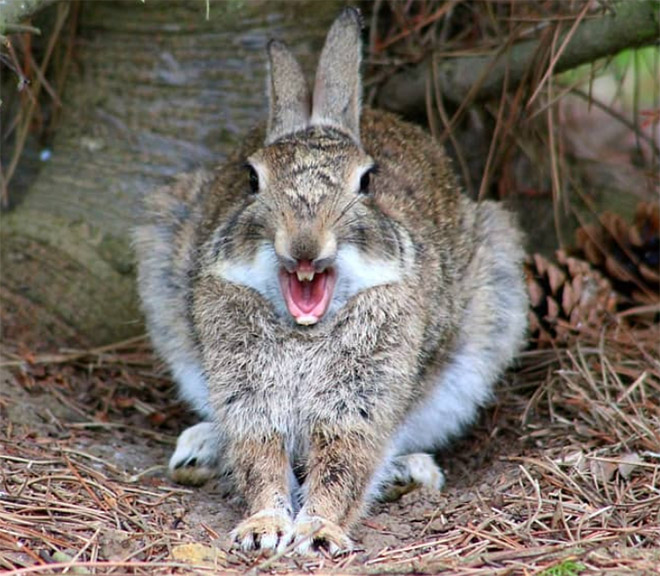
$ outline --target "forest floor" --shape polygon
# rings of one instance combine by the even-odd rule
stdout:
[[[244,555],[230,548],[227,533],[241,519],[241,502],[218,481],[194,490],[176,485],[167,478],[165,466],[179,432],[195,420],[175,398],[173,386],[151,354],[146,338],[85,352],[39,353],[5,338],[0,381],[0,571],[9,574],[231,574],[235,573],[310,574],[433,574],[474,575],[535,574],[565,576],[584,574],[648,575],[660,573],[660,368],[656,351],[660,334],[657,324],[639,333],[620,327],[607,337],[611,345],[576,346],[571,350],[524,353],[521,366],[502,381],[496,403],[485,411],[472,432],[437,457],[448,478],[443,492],[413,491],[394,503],[376,504],[354,532],[357,551],[338,558],[272,558]]]

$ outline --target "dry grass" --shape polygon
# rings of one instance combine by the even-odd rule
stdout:
[[[3,415],[0,446],[0,566],[10,574],[66,573],[115,574],[162,574],[195,572],[352,573],[448,573],[467,576],[517,574],[652,574],[660,565],[660,364],[657,347],[660,331],[658,324],[630,327],[621,320],[608,334],[588,338],[571,350],[530,351],[472,435],[439,457],[448,470],[449,486],[443,494],[414,493],[391,505],[378,505],[356,533],[365,549],[338,559],[252,558],[229,550],[225,536],[232,523],[210,510],[207,500],[223,503],[223,494],[181,489],[166,480],[163,464],[185,413],[170,400],[170,384],[153,370],[153,360],[143,340],[86,352],[67,352],[45,356],[7,348],[4,355],[17,377],[3,384],[0,405]],[[201,502],[201,513],[192,513]]]
[[[48,572],[69,565],[69,570],[79,571],[72,567],[99,563],[127,567],[161,562],[169,558],[169,546],[182,538],[163,503],[179,502],[181,491],[161,481],[127,474],[108,462],[75,448],[75,442],[34,439],[7,430],[2,453],[3,483],[0,540],[2,567],[17,573]],[[121,560],[114,560],[113,545],[120,551]]]

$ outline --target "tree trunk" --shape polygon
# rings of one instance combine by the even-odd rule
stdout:
[[[219,163],[251,126],[265,118],[265,44],[271,36],[286,39],[301,58],[304,68],[312,70],[330,22],[340,9],[342,2],[210,2],[210,19],[206,21],[206,2],[129,2],[84,2],[81,9],[75,66],[63,96],[63,113],[49,162],[45,163],[21,203],[9,213],[3,214],[0,231],[1,283],[3,303],[29,309],[35,332],[46,340],[101,344],[140,333],[143,329],[134,284],[134,258],[130,243],[131,228],[139,214],[140,197],[178,172]]]

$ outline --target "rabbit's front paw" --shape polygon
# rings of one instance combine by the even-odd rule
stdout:
[[[423,487],[433,490],[441,490],[445,483],[445,476],[430,454],[424,453],[414,453],[396,457],[392,463],[390,471],[384,482],[384,487],[380,499],[386,501],[396,500],[405,494],[419,487]]]
[[[285,542],[285,536],[293,530],[293,523],[287,512],[277,509],[265,509],[251,516],[242,522],[238,526],[231,534],[235,545],[246,551],[259,550],[269,552],[274,551]]]
[[[323,551],[327,551],[332,557],[342,552],[351,550],[353,546],[352,541],[340,526],[320,516],[307,516],[303,514],[296,519],[292,532],[288,535],[287,544],[293,546],[296,553],[305,556],[316,555]]]
[[[188,485],[201,485],[218,474],[219,446],[219,435],[213,424],[207,422],[203,422],[188,428],[179,436],[175,450],[169,461],[169,473],[173,480],[178,483]]]

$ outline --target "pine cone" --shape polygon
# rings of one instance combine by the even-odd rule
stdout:
[[[625,308],[640,304],[654,304],[660,302],[660,210],[658,204],[646,203],[639,203],[633,223],[629,224],[619,215],[607,211],[601,215],[599,224],[583,226],[577,230],[575,255],[585,259],[602,272],[611,282],[615,290],[623,296],[619,303]]]
[[[579,335],[597,333],[616,308],[616,296],[609,281],[585,261],[567,256],[565,252],[560,250],[556,254],[557,263],[552,263],[540,254],[535,254],[526,261],[525,270],[530,301],[529,320],[530,339],[532,347],[543,348],[554,346],[564,347],[576,339]]]

